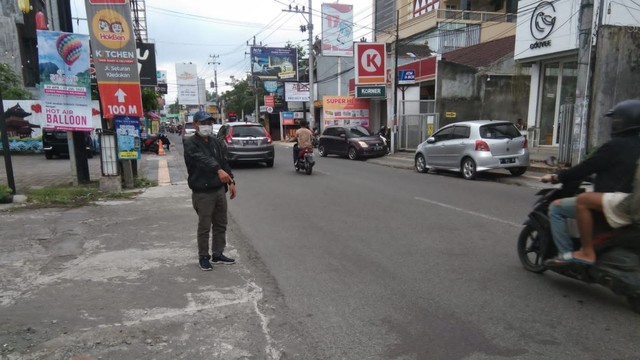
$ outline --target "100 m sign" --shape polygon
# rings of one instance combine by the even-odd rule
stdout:
[[[107,105],[108,110],[111,114],[116,115],[120,115],[137,114],[138,110],[136,105],[128,105],[128,109],[126,105]]]

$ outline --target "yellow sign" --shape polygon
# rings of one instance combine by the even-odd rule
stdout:
[[[445,117],[450,118],[455,118],[457,116],[456,112],[446,112],[445,115]]]
[[[434,128],[434,124],[430,123],[428,124],[427,125],[427,134],[429,135],[433,134]]]

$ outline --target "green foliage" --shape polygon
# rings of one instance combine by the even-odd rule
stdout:
[[[150,180],[144,177],[135,177],[134,180],[134,187],[137,188],[143,188],[157,186],[157,181]]]
[[[20,78],[15,72],[8,64],[0,63],[0,90],[3,99],[8,100],[15,100],[32,99],[33,95],[22,86],[22,82]]]
[[[143,109],[145,112],[154,110],[159,109],[158,98],[162,96],[154,90],[156,89],[146,87],[141,88],[142,103]]]
[[[12,193],[12,191],[10,187],[6,185],[2,184],[0,184],[0,199],[3,199],[9,195],[13,194]]]
[[[226,105],[227,111],[236,112],[239,117],[243,110],[245,114],[253,113],[255,109],[255,96],[253,87],[249,84],[247,80],[242,80],[237,83],[232,90],[226,92],[222,95],[226,100]],[[258,97],[259,101],[263,99],[264,92],[260,86],[258,89]]]

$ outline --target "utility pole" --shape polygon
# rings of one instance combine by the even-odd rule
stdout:
[[[591,67],[592,39],[593,11],[594,0],[581,0],[579,22],[579,37],[578,60],[577,78],[576,93],[574,111],[574,121],[572,141],[572,165],[578,164],[583,158],[586,151],[590,101]]]
[[[399,41],[399,18],[400,12],[398,9],[396,12],[396,32],[394,48],[394,72],[393,76],[394,80],[393,87],[393,99],[394,103],[393,110],[393,121],[391,135],[391,154],[395,153],[395,150],[397,146],[396,141],[396,137],[399,124],[397,111],[398,107],[397,90],[398,92],[398,63]]]
[[[258,124],[259,120],[259,114],[260,116],[259,109],[258,88],[258,77],[253,75],[253,70],[252,72],[252,82],[255,98],[255,110],[254,108],[255,115],[254,119]],[[252,46],[255,47],[256,45],[255,35],[253,38],[253,42]]]
[[[216,60],[219,58],[219,55],[210,55],[210,58],[212,58],[212,61],[208,62],[209,65],[213,65],[214,67],[214,88],[216,103],[216,110],[217,114],[220,114],[220,103],[218,95],[218,91],[217,70],[217,65],[221,65],[219,64],[221,63]],[[218,120],[217,118],[216,121]]]
[[[310,102],[309,105],[309,116],[308,120],[311,128],[316,127],[321,128],[314,122],[314,64],[313,41],[313,33],[312,10],[312,0],[309,0],[308,10],[306,13],[304,6],[300,10],[296,4],[293,8],[290,4],[288,10],[281,10],[287,12],[294,12],[303,14],[304,17],[305,13],[308,17],[306,29],[308,32],[309,61],[308,59],[309,83]]]

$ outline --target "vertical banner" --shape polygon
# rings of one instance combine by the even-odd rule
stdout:
[[[199,105],[198,87],[197,68],[195,64],[186,64],[176,64],[176,72],[178,96],[178,102],[182,105]]]
[[[141,86],[152,86],[154,87],[158,85],[157,76],[155,50],[155,44],[138,42],[136,45],[137,51],[138,66],[140,82]]]
[[[349,57],[353,56],[353,6],[346,4],[339,4],[322,4],[322,55],[327,56],[342,56]]]
[[[93,131],[91,96],[90,85],[91,87],[89,57],[89,37],[84,35],[60,32],[37,30],[40,81],[40,92],[43,108],[39,110],[44,113],[44,120],[43,128],[52,128],[60,130]]]
[[[89,29],[91,37],[92,52],[104,118],[112,118],[117,115],[125,115],[143,117],[143,112],[138,67],[138,61],[135,38],[133,32],[131,22],[131,11],[129,0],[85,0]]]
[[[354,45],[355,51],[354,56],[355,78],[355,84],[358,85],[386,84],[386,44],[382,43],[357,43]]]
[[[115,129],[116,133],[118,149],[118,160],[140,160],[140,155],[141,142],[140,137],[140,117],[114,116]]]

